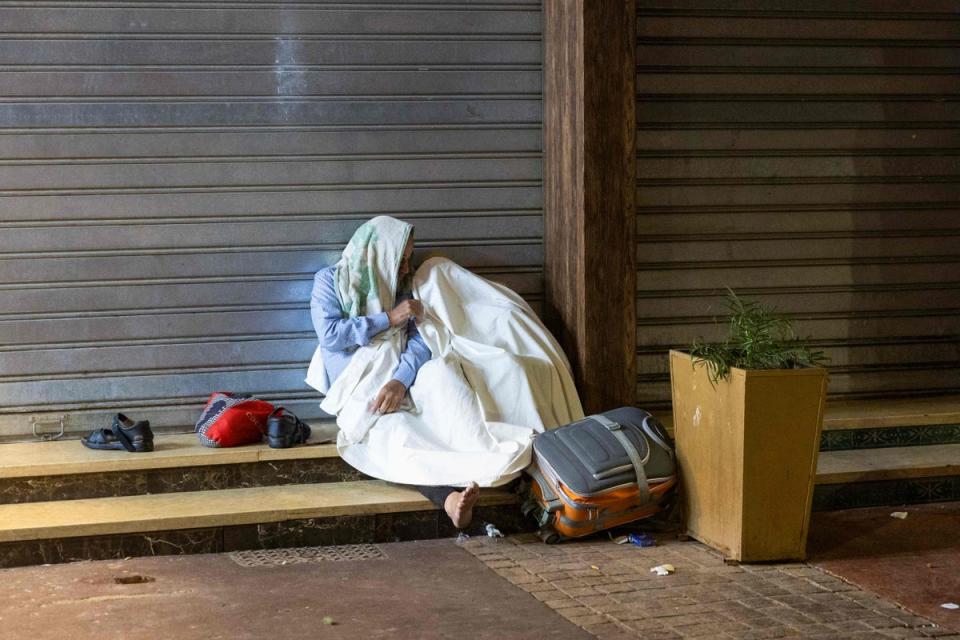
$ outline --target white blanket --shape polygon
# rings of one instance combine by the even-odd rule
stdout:
[[[424,302],[426,318],[417,326],[433,356],[420,370],[402,411],[384,415],[371,413],[367,406],[393,374],[401,351],[401,334],[388,331],[356,351],[350,363],[329,389],[321,407],[338,418],[338,450],[345,461],[368,475],[396,483],[463,486],[474,480],[482,486],[496,486],[512,480],[530,463],[532,437],[537,433],[584,417],[565,356],[556,341],[522,299],[507,288],[484,279],[441,257],[426,261],[414,276],[414,297]]]

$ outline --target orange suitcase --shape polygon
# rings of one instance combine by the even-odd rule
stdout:
[[[541,528],[541,537],[548,542],[580,537],[651,516],[661,511],[677,482],[677,467],[672,444],[662,425],[649,413],[633,407],[626,407],[596,415],[542,434],[534,440],[534,461],[527,471],[531,479],[529,497],[524,506],[524,512],[536,518]]]

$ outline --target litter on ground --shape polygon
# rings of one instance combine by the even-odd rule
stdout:
[[[634,545],[642,547],[652,547],[656,545],[655,539],[650,535],[646,533],[630,533],[627,539]]]
[[[960,609],[960,605],[957,604],[957,603],[949,602],[941,605],[942,608],[951,610],[955,610]]]
[[[656,573],[656,575],[661,576],[665,576],[671,574],[675,572],[675,567],[671,564],[663,564],[651,568],[650,572]]]
[[[889,515],[893,518],[900,519],[902,520],[907,518],[908,514],[907,512],[901,511],[896,511],[898,512],[893,512]]]
[[[498,530],[494,524],[488,523],[485,528],[486,534],[489,538],[501,538],[505,536]]]

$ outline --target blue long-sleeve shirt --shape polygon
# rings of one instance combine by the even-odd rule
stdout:
[[[346,367],[358,347],[367,345],[373,337],[390,327],[388,314],[384,312],[375,315],[344,318],[333,281],[335,265],[320,270],[315,275],[311,301],[311,315],[319,340],[328,381],[331,385]],[[409,388],[415,380],[419,368],[430,359],[431,353],[417,330],[415,323],[411,318],[407,325],[407,343],[392,377]],[[405,298],[399,297],[398,302]]]

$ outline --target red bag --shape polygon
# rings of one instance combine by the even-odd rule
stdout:
[[[195,427],[195,431],[204,447],[231,447],[259,443],[266,432],[267,419],[276,407],[270,403],[250,396],[225,392],[215,392],[209,398]]]

